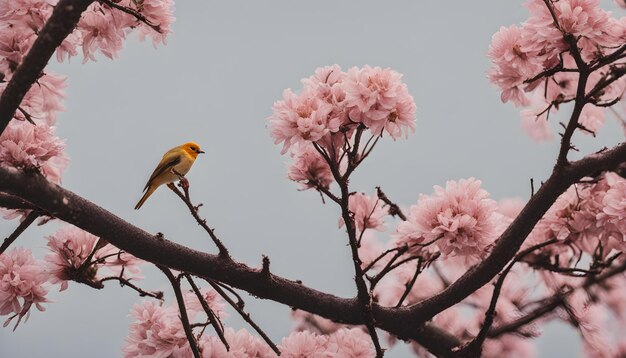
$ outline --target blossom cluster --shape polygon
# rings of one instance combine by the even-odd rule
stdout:
[[[176,307],[159,305],[151,301],[145,301],[134,306],[130,315],[134,320],[130,327],[130,331],[123,349],[124,358],[151,356],[172,357],[189,357],[193,355]],[[310,331],[294,331],[278,345],[282,357],[361,357],[366,358],[375,356],[374,348],[368,335],[363,330],[356,328],[339,328],[328,334],[314,333]],[[229,351],[217,336],[206,334],[199,335],[197,341],[202,357],[247,357],[274,358],[278,356],[267,344],[244,329],[236,331],[230,327],[224,327],[224,336],[230,347]],[[206,300],[209,307],[221,318],[226,317],[220,308],[225,304],[220,296],[211,295],[211,299]],[[200,313],[194,309],[187,309],[191,321]],[[185,297],[185,302],[192,298],[196,294],[188,293]]]
[[[50,302],[46,297],[51,285],[60,284],[60,289],[65,291],[70,280],[91,284],[96,283],[98,279],[97,275],[100,268],[107,268],[114,276],[130,280],[136,280],[142,278],[138,267],[143,261],[108,244],[99,246],[97,237],[71,225],[66,225],[53,234],[49,236],[47,245],[50,253],[46,255],[43,262],[37,261],[33,256],[31,251],[19,247],[4,253],[0,257],[0,315],[10,315],[6,325],[14,318],[18,316],[18,323],[29,311],[33,304],[40,310],[44,310],[43,303]]]
[[[406,136],[415,129],[415,118],[416,106],[406,86],[402,81],[402,75],[395,71],[387,68],[365,66],[361,68],[353,67],[344,72],[337,64],[317,69],[313,76],[302,80],[303,88],[300,93],[295,93],[290,89],[283,91],[283,99],[273,104],[273,115],[269,117],[269,125],[270,133],[276,144],[283,143],[282,154],[291,151],[291,155],[294,160],[289,169],[289,179],[300,183],[302,189],[321,187],[326,188],[335,180],[327,161],[334,161],[339,168],[345,165],[346,151],[359,141],[363,132],[368,132],[372,139],[387,134],[394,139]]]
[[[622,252],[626,250],[626,179],[614,173],[606,172],[596,182],[589,178],[589,182],[576,184],[561,195],[534,228],[525,244],[529,246],[553,239],[559,240],[558,245],[553,245],[544,249],[554,255],[559,255],[562,264],[568,264],[577,260],[582,253],[599,256],[605,258],[615,252]]]
[[[599,0],[563,0],[546,2],[542,0],[529,0],[526,5],[530,13],[528,20],[521,24],[501,28],[493,37],[488,53],[492,66],[488,73],[489,80],[500,88],[502,101],[525,107],[521,113],[522,128],[532,138],[537,141],[547,140],[553,137],[547,121],[549,116],[557,112],[560,104],[572,101],[576,96],[581,60],[588,67],[626,43],[626,18],[615,19],[609,12],[599,8]],[[588,95],[598,84],[604,86],[592,96],[591,103],[585,106],[579,120],[582,133],[593,134],[604,124],[605,116],[603,108],[595,105],[605,105],[621,97],[626,89],[626,80],[620,78],[605,84],[611,70],[608,63],[590,73],[584,89]],[[624,63],[623,59],[611,64]]]

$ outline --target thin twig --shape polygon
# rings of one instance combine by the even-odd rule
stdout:
[[[181,180],[181,185],[184,191],[184,195],[173,183],[168,184],[168,187],[185,203],[188,208],[190,212],[197,222],[209,235],[215,244],[218,248],[220,256],[224,258],[230,259],[230,255],[227,248],[223,244],[217,237],[214,232],[207,224],[206,219],[201,219],[198,213],[199,206],[194,206],[191,202],[189,192],[189,187],[187,179],[181,175],[177,173]]]
[[[117,276],[112,276],[103,278],[98,281],[102,286],[105,281],[119,281],[121,288],[126,286],[138,292],[140,297],[151,297],[159,300],[163,300],[163,292],[159,291],[146,291],[137,286],[133,284],[127,279]]]
[[[418,277],[422,270],[422,261],[421,257],[420,257],[416,266],[415,272],[411,280],[410,281],[406,283],[405,289],[400,299],[396,305],[395,307],[397,308],[401,307],[404,301],[412,289]]]
[[[402,220],[406,222],[407,218],[402,211],[398,205],[391,201],[381,189],[379,185],[376,188],[378,198],[383,201],[383,202],[389,206],[389,214],[393,216],[397,216]]]
[[[176,297],[180,314],[180,319],[192,351],[195,358],[201,358],[201,355],[189,321],[189,319],[180,285],[180,280],[173,275],[169,268],[161,265],[155,265],[163,272],[170,282]]]
[[[277,355],[282,354],[278,348],[261,328],[253,321],[248,313],[247,313],[235,302],[225,293],[217,282],[212,280],[205,280],[239,313],[239,314],[263,339],[271,348]]]
[[[207,315],[209,321],[214,328],[218,336],[224,345],[227,351],[229,351],[230,347],[224,335],[223,326],[212,309],[210,307],[190,275],[188,274],[183,274],[189,283],[201,304],[204,310]]]
[[[0,255],[4,253],[13,242],[33,223],[41,214],[38,210],[32,210],[26,216],[23,220],[14,231],[11,235],[6,238],[5,239],[0,247]]]

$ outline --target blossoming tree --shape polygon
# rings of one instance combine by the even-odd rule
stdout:
[[[626,356],[626,341],[617,333],[626,328],[626,259],[621,255],[626,248],[626,142],[570,161],[574,133],[594,135],[604,122],[607,110],[621,116],[620,100],[626,89],[626,22],[600,8],[597,0],[528,0],[529,18],[520,25],[504,26],[493,36],[488,55],[492,62],[488,77],[502,92],[502,100],[521,107],[522,127],[535,141],[551,139],[550,116],[569,103],[574,106],[559,132],[560,146],[552,172],[527,201],[493,200],[477,178],[445,182],[404,210],[379,187],[358,193],[349,180],[380,142],[408,139],[416,129],[416,104],[400,74],[392,69],[366,66],[343,69],[336,65],[321,67],[302,81],[301,91],[285,90],[267,122],[271,137],[291,159],[287,176],[303,190],[318,191],[323,202],[340,208],[339,224],[345,232],[354,272],[354,299],[341,298],[273,274],[266,256],[260,268],[252,268],[235,260],[193,203],[189,181],[181,177],[179,186],[169,185],[218,249],[215,255],[190,249],[139,228],[58,185],[68,163],[63,143],[55,134],[56,113],[63,108],[65,79],[45,69],[52,55],[62,62],[81,53],[84,61],[94,60],[97,52],[114,59],[130,31],[162,44],[171,29],[173,3],[168,0],[19,0],[0,0],[0,204],[7,220],[19,219],[16,229],[0,246],[0,315],[6,316],[5,326],[19,327],[35,309],[44,312],[51,288],[67,289],[71,280],[100,290],[113,280],[145,297],[130,312],[133,319],[123,351],[125,357],[159,356],[166,357],[379,357],[400,339],[410,344],[417,356],[494,357],[531,355],[539,326],[557,318],[577,328],[588,357]],[[292,307],[296,330],[275,344],[246,311],[236,289]],[[45,223],[51,219],[68,223],[45,238],[49,253],[40,260],[19,244],[18,238],[33,222]],[[141,266],[156,265],[172,286],[174,298],[141,286]],[[236,331],[222,323],[232,313],[240,315],[251,328]],[[393,233],[384,241],[381,235],[391,226]]]

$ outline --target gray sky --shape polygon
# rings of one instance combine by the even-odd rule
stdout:
[[[154,50],[150,43],[141,43],[131,36],[117,60],[100,59],[83,65],[78,57],[69,64],[51,64],[55,72],[68,75],[67,110],[59,116],[57,133],[67,140],[67,151],[72,160],[62,185],[150,232],[163,232],[167,238],[194,248],[215,251],[212,245],[181,204],[168,190],[159,189],[139,212],[132,210],[149,175],[165,150],[189,140],[197,141],[208,154],[200,158],[189,174],[194,202],[204,202],[201,212],[238,260],[259,267],[262,253],[270,256],[272,272],[344,297],[355,295],[352,267],[344,233],[337,226],[339,208],[321,203],[317,192],[297,192],[297,186],[286,179],[287,157],[281,157],[265,126],[273,104],[286,88],[301,89],[299,80],[312,74],[316,67],[337,63],[344,69],[365,64],[390,67],[402,73],[418,107],[416,133],[405,140],[381,142],[352,180],[352,189],[371,193],[379,184],[392,200],[408,206],[416,202],[419,193],[432,193],[432,186],[472,176],[482,180],[484,188],[495,198],[529,196],[529,178],[546,179],[556,158],[557,143],[535,144],[521,132],[518,109],[500,102],[498,91],[485,78],[489,63],[485,55],[494,32],[528,17],[521,1],[450,2],[446,1],[178,1],[174,29],[166,46]],[[134,292],[111,283],[102,292],[73,283],[67,291],[49,294],[54,301],[43,314],[37,311],[15,331],[0,328],[0,344],[2,357],[119,357],[130,321],[127,316],[133,304],[141,300]],[[253,318],[277,341],[290,332],[289,308],[244,295]],[[579,356],[580,345],[576,333],[560,324],[549,324],[537,342],[540,356]],[[610,120],[596,139],[574,138],[584,152],[615,144],[623,138],[616,123]],[[17,244],[32,247],[41,258],[45,252],[43,236],[57,228],[55,223],[26,231]],[[165,289],[168,300],[173,298],[166,279],[157,270],[145,269],[144,288]],[[0,235],[6,237],[18,222],[0,222]],[[407,348],[396,347],[388,357],[405,357]],[[245,326],[233,314],[225,323],[237,328]],[[613,9],[612,1],[602,2]]]

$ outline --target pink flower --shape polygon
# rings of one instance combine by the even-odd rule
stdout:
[[[374,357],[376,356],[376,352],[370,336],[361,329],[359,328],[355,328],[349,329],[345,328],[337,331],[328,337],[328,350],[331,356],[337,358],[363,358]]]
[[[332,106],[318,97],[310,90],[305,89],[300,95],[296,95],[289,88],[283,92],[283,100],[275,103],[273,107],[274,113],[269,119],[271,136],[275,139],[275,144],[284,143],[281,154],[284,154],[291,145],[300,142],[305,141],[314,142],[319,140],[328,133],[337,132],[341,123],[339,119],[330,117],[333,110]]]
[[[133,306],[130,316],[136,321],[130,325],[130,332],[126,339],[126,343],[123,349],[124,357],[160,357],[164,358],[169,357],[185,357],[184,353],[190,348],[178,314],[178,310],[172,307],[165,308],[158,305],[151,301],[144,301]]]
[[[523,92],[524,81],[533,77],[540,72],[543,68],[542,64],[543,60],[537,56],[537,52],[533,51],[528,51],[523,48],[523,33],[521,28],[514,25],[507,28],[502,26],[497,33],[493,35],[491,44],[487,55],[493,63],[493,67],[489,70],[488,75],[491,82],[496,85],[502,90],[501,99],[504,102],[512,101],[515,105],[526,105],[530,103]]]
[[[394,235],[398,244],[406,243],[409,247],[413,247],[417,244],[436,243],[442,253],[448,256],[483,257],[486,253],[487,248],[497,236],[497,203],[489,198],[489,193],[480,188],[481,182],[473,178],[463,179],[458,182],[448,181],[445,188],[435,186],[435,194],[431,196],[421,195],[417,205],[411,207],[407,221],[400,223]]]
[[[354,221],[356,226],[357,232],[362,232],[368,229],[373,229],[379,231],[385,231],[386,227],[384,223],[384,218],[388,213],[388,209],[382,206],[384,203],[376,196],[367,196],[362,193],[354,193],[349,198],[349,210],[354,216]],[[340,219],[340,225],[343,225],[343,219]]]
[[[54,128],[48,126],[43,123],[35,126],[30,123],[22,121],[11,121],[9,125],[0,136],[0,165],[19,168],[39,169],[44,176],[49,180],[55,183],[60,183],[61,175],[68,163],[68,159],[64,152],[65,145],[63,141],[54,136],[53,132]]]
[[[328,339],[324,336],[319,336],[313,333],[306,331],[301,332],[292,332],[289,336],[284,338],[279,346],[281,353],[281,357],[288,358],[302,358],[306,357],[317,358],[324,358],[328,357],[327,349]]]
[[[291,148],[291,154],[293,161],[288,170],[288,178],[293,181],[300,183],[300,189],[305,190],[318,187],[327,188],[335,180],[328,164],[312,145],[308,143],[302,143]]]
[[[119,277],[123,273],[125,278],[134,280],[143,279],[139,266],[146,262],[126,252],[119,249],[111,244],[108,244],[98,250],[94,256],[94,260],[102,260],[101,265],[111,271],[114,275]],[[133,275],[129,277],[129,273]]]
[[[51,283],[61,283],[61,291],[65,290],[68,286],[68,281],[77,278],[78,270],[93,250],[98,240],[96,236],[71,225],[66,225],[53,234],[47,237],[48,240],[47,247],[52,252],[44,257],[48,271],[51,275]],[[92,279],[95,277],[98,265],[93,265],[91,269],[86,272],[87,278]]]
[[[110,9],[106,9],[98,3],[94,3],[83,13],[76,29],[81,33],[83,54],[84,58],[83,63],[89,60],[96,61],[95,55],[96,49],[109,58],[113,60],[122,47],[122,42],[125,38],[124,26],[130,21],[127,14],[118,11],[114,13]]]
[[[384,128],[393,139],[408,135],[409,131],[414,132],[415,128],[415,117],[416,107],[413,99],[408,92],[406,85],[401,81],[402,75],[388,68],[384,69],[377,67],[364,66],[363,68],[352,67],[348,71],[343,87],[346,94],[346,104],[350,120],[363,123],[374,135],[381,135]]]
[[[160,43],[165,44],[166,42],[166,38],[171,32],[171,26],[175,20],[173,13],[175,9],[174,2],[173,0],[151,0],[138,3],[139,12],[147,18],[151,24],[157,25],[159,32],[142,22],[140,22],[138,27],[139,35],[142,40],[147,36],[151,36],[154,47]]]
[[[0,255],[0,315],[8,315],[14,313],[15,315],[9,318],[4,325],[7,326],[13,317],[18,316],[17,326],[22,318],[29,313],[30,308],[34,304],[41,311],[45,310],[42,303],[49,302],[45,296],[48,292],[45,286],[48,279],[48,275],[40,264],[32,255],[32,251],[19,247]]]
[[[216,291],[210,287],[199,288],[203,298],[210,308],[219,319],[224,319],[228,317],[228,314],[225,310],[225,302],[221,296]],[[204,309],[193,289],[184,293],[185,304],[190,317],[193,317],[199,313],[205,313]]]

